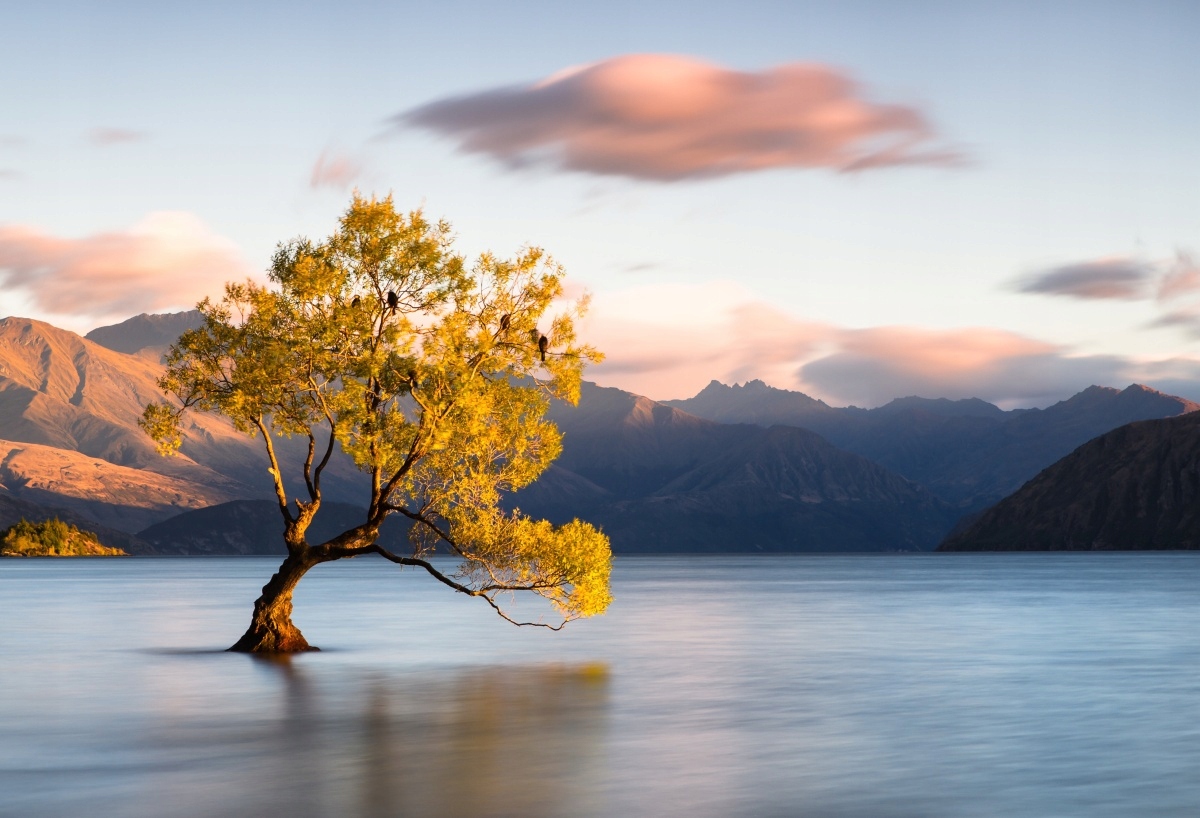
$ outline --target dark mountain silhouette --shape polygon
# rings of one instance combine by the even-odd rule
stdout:
[[[1200,412],[1179,417],[1124,425],[1083,445],[1036,476],[1012,495],[980,515],[974,522],[948,537],[938,550],[953,551],[1030,550],[1155,550],[1200,548]]]
[[[1195,411],[1200,405],[1135,384],[1123,390],[1094,386],[1046,409],[1004,411],[980,399],[956,400],[905,397],[875,409],[833,408],[798,393],[773,388],[759,381],[732,387],[713,382],[692,399],[665,402],[699,416],[727,422],[782,423],[813,430],[843,449],[859,454],[925,486],[966,513],[985,508],[1012,492],[1038,472],[1093,437],[1132,421],[1170,417]]]
[[[767,429],[747,424],[718,424],[617,389],[584,384],[579,407],[555,405],[550,414],[564,435],[563,454],[541,479],[515,496],[512,503],[530,513],[560,522],[579,517],[600,524],[610,536],[615,550],[628,552],[777,550],[781,551],[929,550],[954,520],[956,512],[921,487],[861,457],[841,450],[809,431],[781,426]]]
[[[283,538],[283,524],[277,504],[272,500],[238,500],[184,513],[140,531],[137,538],[161,554],[248,555],[283,555],[287,553]],[[321,543],[362,522],[366,515],[365,508],[343,503],[324,503],[308,533],[309,543]],[[402,553],[405,549],[408,524],[392,516],[386,521],[380,533],[380,543]]]

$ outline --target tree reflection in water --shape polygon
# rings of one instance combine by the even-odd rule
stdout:
[[[487,667],[395,677],[373,674],[351,680],[310,677],[303,668],[286,659],[259,659],[284,682],[285,699],[279,722],[254,753],[255,774],[238,776],[232,787],[221,787],[228,797],[240,788],[246,804],[255,803],[255,814],[287,816],[358,815],[379,818],[398,816],[547,816],[605,814],[601,791],[605,777],[604,741],[609,697],[608,669],[602,664]]]

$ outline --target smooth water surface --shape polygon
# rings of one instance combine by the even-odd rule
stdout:
[[[245,628],[251,602],[274,569],[274,560],[247,558],[0,561],[0,817],[89,816],[184,818],[207,816],[810,816],[817,818],[936,818],[940,816],[1194,816],[1200,813],[1200,553],[619,558],[614,575],[615,603],[606,617],[571,624],[561,633],[514,627],[416,572],[366,560],[320,566],[296,593],[297,623],[323,652],[276,663],[222,652]]]

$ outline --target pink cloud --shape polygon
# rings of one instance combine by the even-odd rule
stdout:
[[[928,329],[897,326],[851,329],[797,318],[757,299],[751,292],[732,282],[647,286],[596,295],[580,336],[606,353],[606,361],[588,371],[588,379],[660,399],[690,397],[714,378],[729,383],[760,379],[779,388],[798,390],[836,405],[876,406],[906,395],[958,398],[977,397],[1006,406],[1048,405],[1093,384],[1124,385],[1133,382],[1154,383],[1165,371],[1155,365],[1115,356],[1073,354],[1069,348],[995,328]]]
[[[975,397],[1006,405],[1037,405],[1061,398],[1094,384],[1128,383],[1128,362],[1113,356],[1073,356],[1062,347],[994,328],[970,328],[937,330],[908,327],[881,327],[839,331],[833,352],[799,365],[800,380],[831,401],[874,407],[896,397],[909,396],[961,398]]]
[[[33,228],[14,225],[0,226],[0,282],[24,292],[34,306],[51,314],[120,317],[172,308],[189,308],[206,295],[219,296],[226,281],[246,278],[247,269],[234,245],[211,232],[200,220],[187,213],[154,213],[128,231],[100,234],[78,239],[50,236]]]
[[[604,385],[616,386],[659,399],[689,397],[714,378],[730,381],[759,377],[770,382],[794,386],[796,363],[811,356],[831,331],[826,325],[800,321],[754,299],[748,291],[732,282],[710,282],[701,284],[643,286],[596,295],[581,328],[581,337],[607,354],[606,361],[589,371],[588,377]]]
[[[773,168],[827,168],[845,171],[910,164],[949,165],[962,163],[961,155],[938,144],[931,126],[916,108],[866,101],[854,81],[835,69],[817,64],[792,63],[760,72],[740,72],[678,55],[643,54],[622,56],[563,71],[531,85],[501,88],[435,101],[392,118],[397,127],[419,127],[457,138],[463,151],[490,155],[513,166],[541,163],[562,169],[659,181],[714,177]]]
[[[146,133],[129,129],[106,127],[99,127],[91,130],[88,135],[88,139],[94,146],[105,147],[117,144],[140,141],[146,138]]]
[[[363,169],[361,163],[350,156],[339,154],[327,149],[322,152],[315,163],[310,176],[310,187],[314,189],[326,187],[342,190],[348,189],[361,174]]]

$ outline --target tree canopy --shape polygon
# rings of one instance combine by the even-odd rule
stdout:
[[[563,269],[537,248],[525,248],[508,260],[484,253],[469,265],[454,249],[450,225],[428,220],[421,211],[398,213],[391,198],[369,199],[356,195],[334,233],[321,243],[302,238],[280,245],[271,263],[267,287],[250,281],[227,284],[223,298],[199,303],[204,325],[183,335],[170,351],[160,387],[176,400],[147,405],[141,425],[168,455],[182,442],[181,415],[187,409],[225,414],[241,430],[262,440],[291,562],[302,571],[320,562],[372,553],[399,564],[417,566],[461,593],[482,597],[507,619],[500,595],[526,590],[550,600],[564,621],[603,612],[608,604],[611,555],[606,536],[580,520],[559,526],[501,509],[502,497],[533,482],[561,451],[560,433],[545,417],[551,398],[577,403],[583,367],[603,356],[576,338],[574,320],[587,303],[563,304]],[[325,543],[310,544],[304,536],[322,504],[321,475],[340,447],[370,479],[363,522]],[[299,496],[289,497],[273,438],[305,436],[308,444]],[[409,553],[393,553],[375,542],[381,522],[392,513],[412,521]],[[428,558],[440,548],[460,558],[455,571],[440,571]]]

